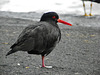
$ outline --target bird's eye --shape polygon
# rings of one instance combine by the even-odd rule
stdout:
[[[55,19],[57,17],[54,16],[51,18]]]

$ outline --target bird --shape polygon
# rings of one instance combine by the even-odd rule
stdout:
[[[93,16],[92,13],[92,2],[100,3],[100,0],[82,0],[84,9],[84,14],[85,12],[84,16]],[[90,8],[90,14],[89,15],[86,13],[85,2],[83,1],[91,1]]]
[[[18,51],[25,51],[29,54],[32,54],[41,55],[42,59],[42,66],[40,67],[51,68],[53,67],[51,66],[45,66],[44,62],[44,58],[50,53],[52,52],[52,51],[55,47],[58,42],[59,44],[59,42],[61,38],[61,32],[59,27],[57,23],[60,22],[58,23],[62,23],[66,25],[72,26],[73,25],[69,23],[60,19],[59,18],[58,14],[55,12],[47,12],[43,14],[39,22],[37,22],[33,24],[29,25],[24,29],[23,30],[20,35],[19,35],[17,40],[10,48],[11,50],[5,55],[7,56],[14,53]]]

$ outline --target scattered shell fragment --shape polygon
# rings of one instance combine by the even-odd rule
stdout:
[[[76,72],[75,75],[80,75],[80,73]]]
[[[97,36],[95,35],[89,35],[92,37]]]
[[[66,34],[66,36],[70,36],[70,34]]]
[[[30,67],[25,67],[27,69]]]
[[[7,45],[9,43],[5,42],[1,44],[6,44]]]

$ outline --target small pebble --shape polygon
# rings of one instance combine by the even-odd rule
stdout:
[[[20,63],[16,64],[19,66],[20,66]]]

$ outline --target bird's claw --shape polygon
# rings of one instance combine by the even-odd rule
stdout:
[[[85,13],[84,17],[85,16],[90,16]]]
[[[90,12],[89,16],[93,16]]]

